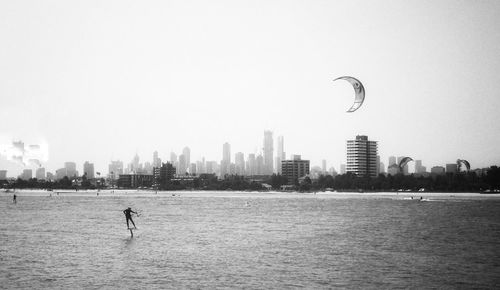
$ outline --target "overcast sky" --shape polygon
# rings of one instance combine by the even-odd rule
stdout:
[[[428,168],[454,162],[458,158],[469,160],[473,168],[500,164],[500,1],[242,1],[0,1],[0,141],[7,143],[14,139],[30,144],[47,143],[49,148],[49,159],[44,165],[50,172],[63,166],[63,161],[76,161],[81,173],[84,160],[94,161],[97,171],[107,172],[108,161],[119,159],[129,163],[136,151],[143,161],[151,161],[153,151],[157,150],[161,158],[167,159],[171,151],[181,153],[184,146],[191,147],[191,159],[222,160],[222,143],[230,142],[232,152],[259,153],[262,147],[264,130],[274,131],[274,139],[283,134],[286,154],[300,154],[317,166],[324,159],[338,170],[346,158],[346,141],[361,133],[379,142],[379,152],[384,163],[390,155],[420,158]],[[365,103],[356,113],[345,113],[355,99],[349,82],[331,80],[344,75],[354,76],[364,84],[366,91]],[[0,158],[0,168],[8,168],[11,176],[22,168]]]

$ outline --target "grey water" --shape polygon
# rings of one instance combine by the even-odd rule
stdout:
[[[197,194],[181,193],[180,197],[169,194],[101,194],[67,194],[56,196],[19,194],[17,204],[13,204],[11,195],[2,195],[0,199],[0,288],[49,289],[95,288],[186,289],[246,289],[411,288],[500,288],[500,199],[452,198],[434,199],[427,202],[412,201],[395,196],[373,196],[277,194]],[[138,228],[131,239],[122,210],[130,206],[141,215],[133,217]]]

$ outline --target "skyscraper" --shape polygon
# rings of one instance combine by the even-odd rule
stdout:
[[[76,169],[76,163],[74,162],[65,162],[66,176],[69,176],[67,177],[71,178],[75,176],[78,176],[78,173]]]
[[[223,177],[230,172],[231,157],[231,153],[230,144],[227,142],[223,144],[223,146],[222,159],[220,165],[220,176]]]
[[[284,137],[282,136],[278,136],[277,139],[277,155],[275,159],[276,160],[276,164],[275,169],[278,174],[280,174],[282,173],[281,169],[281,161],[286,159],[284,149]]]
[[[173,152],[171,152],[170,155],[170,162],[173,166],[176,162],[177,164],[177,155]]]
[[[263,156],[259,154],[256,158],[256,175],[261,175],[265,174],[265,167],[264,160]]]
[[[32,170],[30,169],[24,169],[22,175],[19,177],[24,180],[28,180],[32,178]]]
[[[347,140],[347,164],[346,171],[351,172],[359,176],[366,176],[377,177],[377,141],[369,141],[367,136],[362,135],[358,135],[355,140]]]
[[[162,166],[161,161],[161,160],[158,156],[158,152],[156,151],[154,151],[153,156],[153,162],[152,166],[155,167],[160,167]]]
[[[249,175],[256,175],[256,159],[255,154],[248,154],[247,163],[247,167],[246,174]]]
[[[44,180],[45,178],[45,168],[41,167],[39,168],[37,168],[36,171],[35,175],[37,180]]]
[[[270,175],[273,173],[273,138],[272,134],[274,134],[270,131],[264,131],[264,135],[263,150],[264,155],[263,157],[264,167],[263,174]]]
[[[186,158],[184,155],[185,154],[180,154],[178,160],[178,165],[177,174],[181,175],[185,175],[187,171],[187,167]]]
[[[186,169],[190,168],[190,148],[186,146],[186,147],[183,148],[183,154],[185,158],[185,164],[186,162],[185,167]]]
[[[0,170],[0,180],[7,180],[7,170]]]
[[[245,165],[244,154],[241,152],[237,152],[235,155],[235,167],[236,174],[240,175],[244,175],[245,173]]]
[[[120,174],[122,174],[124,173],[124,169],[123,162],[118,160],[116,161],[111,161],[111,162],[108,167],[108,172],[111,178],[114,179],[118,179]]]
[[[390,156],[388,162],[388,166],[390,166],[394,164],[396,164],[396,157],[394,156]]]
[[[325,159],[323,159],[322,162],[322,174],[326,174],[327,172],[327,164]]]
[[[86,174],[87,179],[94,179],[94,164],[87,161],[86,161],[83,166],[83,172],[84,176]]]

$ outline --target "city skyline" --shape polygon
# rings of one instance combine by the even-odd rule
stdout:
[[[422,161],[430,169],[433,165],[450,163],[457,159],[468,159],[474,168],[500,164],[500,116],[496,111],[500,106],[500,59],[497,51],[500,44],[500,3],[496,1],[464,2],[442,0],[430,2],[414,1],[405,2],[351,1],[314,2],[290,1],[262,2],[258,5],[225,1],[186,3],[182,1],[152,2],[148,5],[131,2],[105,1],[98,7],[61,1],[31,5],[10,1],[0,3],[0,34],[6,45],[0,47],[0,102],[0,146],[19,139],[27,144],[46,144],[50,153],[43,166],[52,170],[71,160],[77,163],[92,162],[96,171],[105,171],[110,160],[128,160],[135,153],[149,158],[156,149],[164,161],[172,150],[179,155],[186,144],[191,150],[191,160],[220,160],[220,143],[229,142],[233,152],[259,153],[262,148],[262,130],[272,130],[278,136],[286,136],[286,155],[299,154],[319,166],[324,159],[339,172],[339,164],[345,163],[345,141],[359,134],[380,141],[379,154],[384,161],[390,156],[409,156]],[[353,101],[352,85],[332,80],[343,75],[352,75],[362,82],[366,90],[365,104],[354,113],[345,113]],[[0,167],[21,172],[23,168],[10,166],[4,157],[0,157]]]

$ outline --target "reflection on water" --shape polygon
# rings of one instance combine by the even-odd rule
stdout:
[[[147,196],[121,194],[63,195],[55,197],[21,195],[14,206],[10,196],[0,197],[0,209],[4,214],[0,228],[0,287],[11,288],[248,288],[328,288],[339,287],[362,288],[495,288],[500,283],[497,245],[500,238],[500,199],[434,198],[437,202],[418,202],[392,196],[346,196],[219,193],[199,194],[183,192],[182,197],[161,194]],[[142,214],[133,218],[138,228],[131,239],[122,210],[130,206]]]

